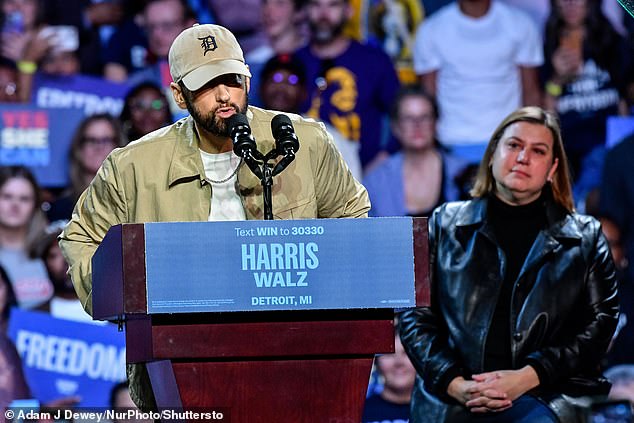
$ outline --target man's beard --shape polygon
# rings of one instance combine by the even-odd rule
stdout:
[[[248,102],[248,94],[246,94],[244,102],[241,106],[233,102],[226,105],[216,107],[205,115],[203,115],[197,107],[193,103],[192,99],[185,96],[185,101],[187,109],[197,125],[212,134],[221,137],[230,137],[230,129],[227,124],[227,119],[217,117],[216,112],[221,108],[229,106],[235,109],[236,113],[246,114]]]
[[[345,25],[345,21],[343,20],[335,24],[331,24],[317,23],[309,22],[310,29],[311,35],[311,40],[316,44],[327,44],[332,41],[343,33]]]

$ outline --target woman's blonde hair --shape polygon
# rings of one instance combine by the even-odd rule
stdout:
[[[557,118],[552,114],[538,107],[531,106],[518,109],[505,118],[494,131],[479,166],[474,185],[470,192],[472,197],[484,197],[495,190],[495,182],[492,172],[491,161],[500,140],[508,127],[517,122],[527,122],[544,126],[551,131],[553,142],[553,161],[558,158],[558,165],[552,180],[552,191],[554,201],[570,212],[574,211],[574,206],[568,160],[564,148],[559,124]]]

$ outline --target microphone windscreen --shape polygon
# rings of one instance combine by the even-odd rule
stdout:
[[[279,136],[279,131],[285,126],[289,126],[294,133],[294,129],[290,119],[287,115],[283,114],[278,114],[272,119],[271,124],[271,129],[274,137],[276,140]]]
[[[235,113],[235,114],[228,118],[227,123],[230,133],[232,133],[234,129],[235,128],[239,126],[245,126],[249,127],[249,123],[247,118],[245,114],[239,113]]]

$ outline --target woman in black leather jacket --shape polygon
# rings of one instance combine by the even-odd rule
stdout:
[[[618,319],[617,286],[614,267],[607,243],[596,219],[574,213],[567,162],[558,124],[554,116],[536,107],[525,107],[509,115],[494,132],[480,166],[470,201],[446,204],[436,209],[429,222],[431,306],[406,311],[401,316],[400,331],[404,347],[418,371],[412,402],[412,422],[576,422],[567,397],[608,394],[610,384],[599,376],[598,362],[608,347]]]

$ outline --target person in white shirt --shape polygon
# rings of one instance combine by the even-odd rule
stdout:
[[[529,16],[518,9],[496,0],[460,0],[442,8],[421,24],[417,31],[413,54],[415,70],[425,90],[436,96],[442,116],[438,123],[438,135],[441,143],[470,162],[479,162],[486,145],[487,138],[502,118],[521,105],[538,105],[541,99],[537,69],[543,62],[543,53],[540,33]]]

